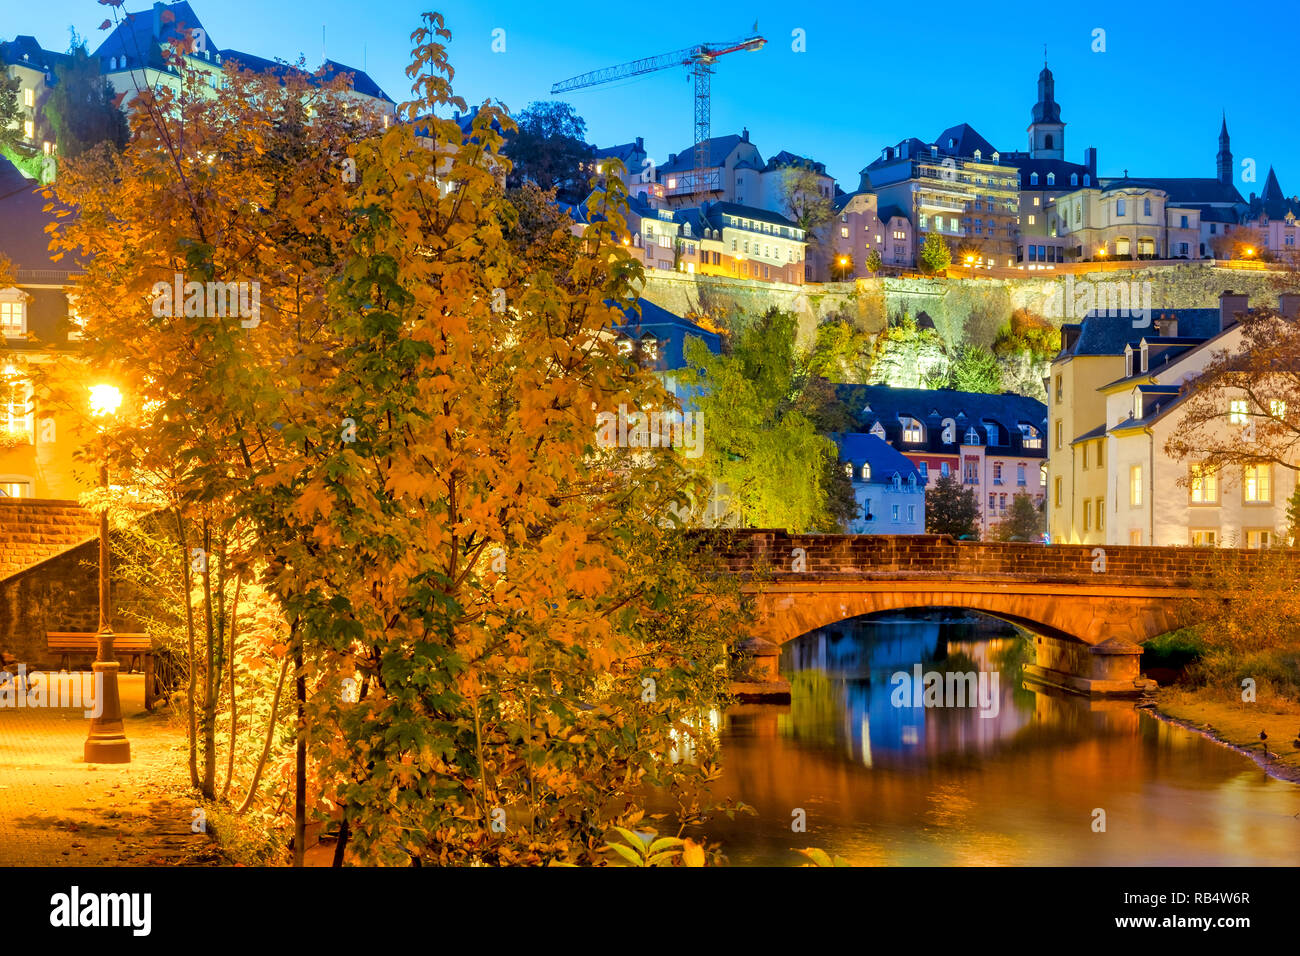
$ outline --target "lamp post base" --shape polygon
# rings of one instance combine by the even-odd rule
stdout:
[[[130,763],[130,744],[124,733],[117,679],[120,664],[116,661],[96,661],[92,666],[100,699],[95,702],[99,715],[92,719],[89,734],[84,746],[84,759],[86,763]]]

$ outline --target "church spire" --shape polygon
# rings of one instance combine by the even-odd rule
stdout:
[[[1230,147],[1230,139],[1226,123],[1226,110],[1222,117],[1221,131],[1219,135],[1219,148],[1216,158],[1217,179],[1223,184],[1231,184],[1233,176],[1233,158]]]
[[[1038,77],[1038,99],[1031,111],[1031,123],[1028,129],[1030,157],[1036,159],[1064,159],[1064,123],[1061,119],[1060,108],[1054,98],[1054,77],[1046,63],[1046,45],[1044,51],[1044,66]]]

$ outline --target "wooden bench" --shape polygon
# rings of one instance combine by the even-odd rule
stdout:
[[[156,693],[152,644],[149,635],[142,633],[115,633],[113,643],[114,653],[128,657],[128,670],[140,670],[142,664],[145,681],[145,710],[151,710],[156,700]],[[61,656],[61,670],[69,670],[70,655],[76,653],[98,654],[99,636],[97,632],[47,632],[47,645],[49,650],[59,652]]]

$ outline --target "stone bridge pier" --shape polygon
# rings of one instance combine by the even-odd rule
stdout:
[[[774,677],[779,645],[811,631],[848,618],[887,611],[928,608],[960,608],[980,612],[1021,626],[1034,634],[1036,662],[1025,669],[1027,678],[1091,696],[1137,695],[1152,684],[1140,677],[1141,643],[1194,621],[1202,586],[1221,562],[1251,562],[1257,553],[1196,548],[1051,546],[1024,543],[960,542],[947,536],[793,535],[782,531],[744,530],[705,533],[723,568],[740,576],[756,607],[754,645]]]

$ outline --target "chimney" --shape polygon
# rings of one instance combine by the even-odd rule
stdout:
[[[747,143],[749,142],[749,132],[746,126],[742,131],[742,140]]]
[[[1225,290],[1220,297],[1220,333],[1238,322],[1237,314],[1248,310],[1248,296],[1243,294],[1236,294],[1229,290]]]
[[[1094,181],[1096,177],[1097,157],[1097,151],[1096,147],[1087,147],[1084,152],[1084,164],[1088,169]]]
[[[162,33],[162,14],[166,5],[162,2],[154,2],[152,12],[153,16],[152,31],[152,35],[155,39],[161,37]]]
[[[1284,293],[1279,298],[1279,311],[1286,319],[1295,320],[1300,318],[1300,294],[1292,293]]]
[[[644,152],[644,144],[643,137],[637,136],[635,141],[637,150]]]

